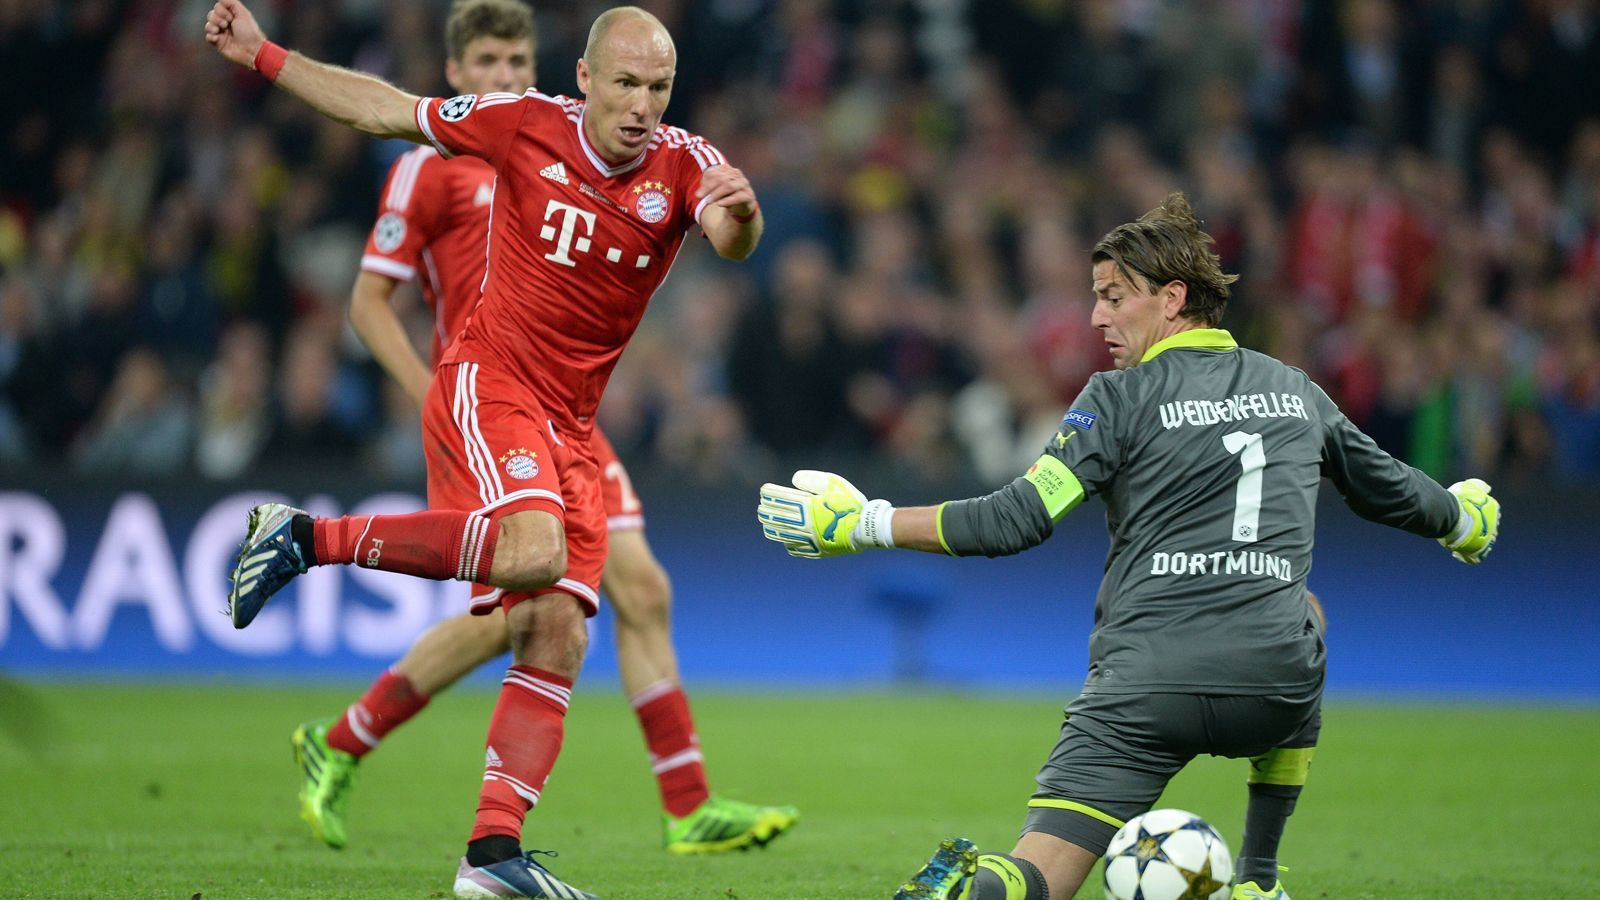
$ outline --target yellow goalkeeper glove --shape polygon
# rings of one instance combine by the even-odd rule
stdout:
[[[1494,547],[1498,534],[1500,515],[1500,502],[1490,495],[1491,486],[1480,479],[1473,478],[1453,484],[1448,489],[1458,500],[1460,512],[1457,526],[1450,534],[1439,539],[1440,544],[1450,550],[1455,558],[1470,565],[1478,565]]]
[[[836,474],[814,470],[799,470],[792,477],[793,488],[771,483],[764,484],[761,489],[758,516],[765,537],[782,544],[791,556],[817,558],[855,553],[864,548],[893,548],[890,525],[894,507],[884,500],[869,500],[846,479]]]

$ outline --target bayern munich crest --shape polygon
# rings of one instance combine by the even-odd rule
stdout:
[[[526,480],[536,477],[540,471],[536,453],[526,448],[517,448],[500,455],[499,460],[508,476],[518,480]]]
[[[633,191],[636,196],[635,210],[642,220],[652,224],[662,221],[667,215],[670,205],[671,188],[660,181],[647,181],[633,187]]]

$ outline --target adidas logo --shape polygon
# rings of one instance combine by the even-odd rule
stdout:
[[[569,183],[563,162],[557,161],[547,166],[540,170],[539,174],[544,177],[548,178],[564,185]]]
[[[503,766],[501,758],[492,746],[488,746],[486,752],[486,768],[498,768]]]

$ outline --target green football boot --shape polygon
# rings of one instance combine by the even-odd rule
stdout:
[[[360,759],[328,745],[326,738],[329,722],[323,721],[301,724],[293,733],[292,740],[296,761],[303,773],[303,782],[299,792],[301,818],[309,824],[315,837],[335,849],[346,847],[345,811],[348,794]]]
[[[972,841],[962,838],[951,838],[943,841],[928,863],[899,888],[894,895],[895,900],[958,900],[965,897],[977,869],[978,849]]]
[[[711,795],[697,808],[680,819],[664,813],[664,846],[669,853],[684,855],[718,853],[765,845],[795,825],[799,817],[799,811],[793,806],[760,806]]]

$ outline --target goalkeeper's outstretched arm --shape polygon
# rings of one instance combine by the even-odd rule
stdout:
[[[1390,456],[1350,421],[1319,388],[1312,394],[1325,424],[1322,471],[1333,482],[1351,509],[1364,518],[1438,540],[1459,561],[1472,565],[1480,563],[1494,547],[1499,531],[1500,505],[1488,484],[1479,479],[1468,479],[1444,488],[1424,473]]]
[[[268,41],[249,9],[239,0],[217,0],[208,14],[205,28],[206,40],[227,60],[257,71],[325,116],[377,138],[399,138],[422,144],[427,140],[416,120],[415,109],[420,99],[370,75],[318,62],[296,53],[289,52]]]
[[[1047,455],[1023,477],[988,495],[934,506],[897,508],[883,500],[869,500],[847,480],[832,473],[804,470],[794,474],[793,488],[769,483],[763,486],[757,514],[767,538],[784,544],[790,554],[812,558],[854,553],[867,548],[899,548],[961,556],[982,555],[993,557],[1014,554],[1040,544],[1051,535],[1055,523],[1085,497],[1083,489],[1066,467]]]

